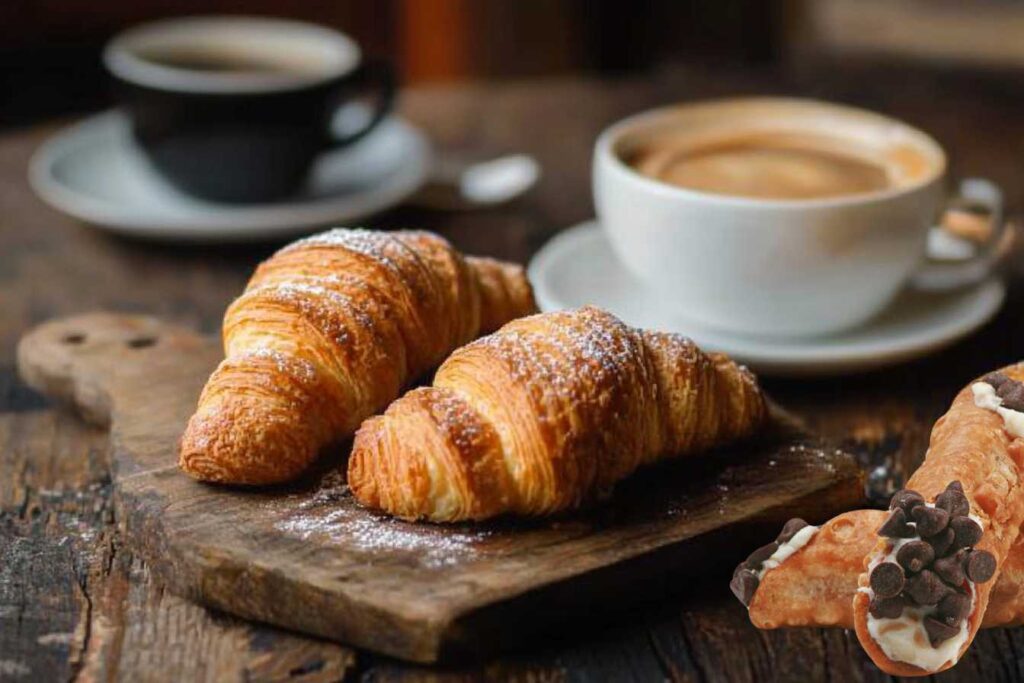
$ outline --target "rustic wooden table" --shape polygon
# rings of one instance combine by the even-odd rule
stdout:
[[[0,679],[249,680],[431,679],[761,680],[880,680],[885,678],[863,655],[853,634],[838,630],[755,631],[719,577],[659,605],[640,605],[617,620],[493,661],[440,670],[416,667],[214,613],[165,593],[118,535],[110,495],[105,435],[30,392],[16,377],[13,356],[17,338],[34,324],[50,317],[98,308],[148,312],[215,333],[225,304],[241,289],[252,267],[276,246],[183,248],[150,245],[110,237],[53,212],[33,196],[24,178],[30,152],[56,128],[48,125],[0,135]],[[889,113],[929,130],[949,148],[955,175],[986,175],[1004,186],[1011,215],[1024,211],[1024,91],[1016,78],[867,64],[839,66],[822,64],[800,74],[671,71],[629,81],[557,80],[514,84],[424,89],[406,93],[401,108],[445,149],[484,153],[527,151],[541,160],[545,176],[536,191],[516,205],[492,211],[457,215],[398,209],[371,221],[378,227],[411,226],[439,231],[465,250],[524,261],[555,232],[592,215],[589,184],[590,147],[599,129],[630,112],[676,100],[744,93],[787,93],[847,102]],[[990,368],[1018,359],[1024,346],[1024,320],[1017,319],[1023,258],[1014,258],[1010,299],[999,317],[978,334],[931,358],[866,376],[810,381],[767,381],[768,391],[821,432],[842,442],[866,463],[889,462],[900,474],[912,468],[924,452],[930,427],[960,386]],[[983,631],[964,661],[943,680],[1021,680],[1024,676],[1024,629]]]

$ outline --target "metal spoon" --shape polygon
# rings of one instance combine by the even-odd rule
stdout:
[[[426,185],[408,200],[411,204],[434,209],[464,211],[491,207],[506,203],[523,194],[536,184],[541,174],[540,164],[531,156],[524,154],[513,154],[482,161],[471,162],[453,157],[439,159]]]

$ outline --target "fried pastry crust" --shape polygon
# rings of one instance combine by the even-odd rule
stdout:
[[[877,531],[889,514],[880,510],[857,510],[842,514],[823,524],[807,544],[778,566],[765,572],[749,605],[749,615],[753,625],[763,629],[786,627],[827,627],[854,628],[853,599],[858,587],[858,578],[863,569],[863,559],[875,546]],[[1010,551],[991,593],[987,610],[982,621],[982,628],[1013,626],[1024,623],[1024,536],[1018,536]]]
[[[994,555],[996,568],[993,580],[975,585],[974,607],[967,618],[967,637],[959,651],[958,660],[970,645],[984,619],[994,586],[1024,523],[1024,482],[1021,477],[1024,460],[1021,440],[1013,438],[1004,428],[1003,419],[996,413],[976,405],[970,384],[955,397],[948,412],[935,423],[924,462],[907,481],[907,488],[920,493],[928,501],[934,500],[952,482],[959,481],[970,506],[970,513],[981,520],[984,533],[976,549]],[[917,676],[935,673],[888,657],[869,632],[868,621],[870,598],[866,591],[858,590],[853,601],[855,631],[864,649],[879,668],[892,675]],[[858,588],[869,587],[868,566],[872,559],[885,552],[887,540],[879,537],[876,543],[863,559],[863,572],[858,579]],[[1000,371],[1017,382],[1024,379],[1024,366],[1012,365]],[[956,663],[951,660],[936,671],[948,669]]]

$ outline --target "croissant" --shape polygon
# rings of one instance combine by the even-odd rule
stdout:
[[[588,499],[609,492],[614,484],[641,466],[670,456],[686,455],[751,434],[767,419],[766,403],[753,375],[721,354],[705,354],[683,336],[635,329],[596,307],[537,315],[510,322],[496,333],[460,348],[441,365],[431,387],[416,388],[392,404],[383,415],[366,420],[357,432],[348,469],[348,484],[360,503],[400,517],[445,522],[482,519],[504,514],[536,516],[576,507]]]
[[[255,485],[288,481],[304,471],[325,445],[351,436],[362,420],[384,408],[411,381],[438,365],[454,348],[517,317],[536,311],[530,287],[520,266],[483,258],[463,257],[443,238],[429,233],[412,231],[385,233],[360,230],[336,229],[287,245],[257,268],[242,296],[231,304],[224,317],[223,338],[226,357],[209,378],[180,443],[180,468],[190,475],[205,481]]]

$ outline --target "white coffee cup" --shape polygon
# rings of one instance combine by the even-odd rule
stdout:
[[[603,131],[596,144],[593,165],[593,189],[598,218],[621,262],[678,313],[701,324],[728,331],[755,335],[798,336],[824,334],[855,326],[881,310],[912,280],[947,289],[987,276],[1002,229],[1001,196],[996,186],[980,179],[964,183],[960,193],[972,203],[985,206],[997,227],[988,245],[972,264],[960,264],[954,272],[924,261],[927,235],[943,208],[946,155],[938,143],[927,134],[891,118],[858,109],[816,101],[786,98],[742,98],[665,107],[628,118]],[[887,163],[908,160],[900,179],[877,191],[804,199],[753,198],[686,189],[642,174],[628,163],[640,148],[670,136],[679,144],[704,144],[733,139],[739,134],[771,135],[778,134],[826,136],[841,140]]]

